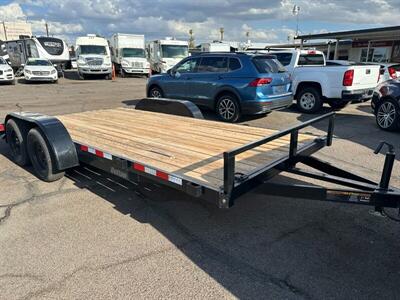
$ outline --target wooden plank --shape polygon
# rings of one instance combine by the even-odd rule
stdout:
[[[189,178],[194,182],[205,184],[218,188],[223,185],[223,152],[263,138],[278,131],[273,130],[190,118],[123,108],[99,110],[60,116],[58,117],[68,130],[74,141],[135,161],[181,176]],[[240,154],[236,158],[235,171],[246,174],[259,167],[288,154],[289,135]],[[299,134],[299,146],[315,138],[306,134]]]

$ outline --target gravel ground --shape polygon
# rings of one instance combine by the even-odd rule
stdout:
[[[93,169],[82,167],[69,171],[65,179],[52,183],[41,182],[32,174],[32,170],[18,167],[11,161],[7,145],[0,140],[0,299],[33,299],[176,298],[215,298],[324,299],[328,298],[371,299],[397,298],[400,291],[399,224],[371,213],[369,207],[262,196],[262,187],[237,200],[236,206],[227,211],[222,211],[174,191],[163,189],[150,183],[139,187]],[[119,78],[115,81],[98,80],[80,81],[70,74],[68,79],[60,79],[59,84],[25,84],[19,81],[16,86],[0,86],[0,118],[10,111],[18,110],[17,104],[25,110],[54,115],[120,106],[133,103],[145,94],[145,78]],[[376,126],[368,102],[349,106],[337,114],[333,146],[320,151],[317,156],[345,169],[378,180],[384,156],[372,154],[380,139],[400,146],[399,134],[380,131]],[[281,129],[313,117],[299,114],[294,108],[259,118],[248,118],[242,122],[254,126]],[[391,184],[400,188],[400,167],[397,159]],[[305,182],[284,174],[274,179],[279,182]],[[323,127],[309,127],[308,132],[319,133]],[[215,118],[211,113],[206,112],[206,118]]]

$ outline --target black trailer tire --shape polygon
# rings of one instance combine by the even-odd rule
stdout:
[[[240,107],[238,103],[237,98],[230,94],[224,94],[218,98],[216,106],[216,113],[220,120],[227,122],[233,123],[237,122],[240,118],[241,114]]]
[[[322,108],[323,104],[322,98],[321,94],[319,90],[313,86],[306,86],[298,92],[296,97],[297,99],[297,106],[300,111],[304,113],[316,113]]]
[[[29,156],[36,174],[41,180],[48,182],[52,182],[58,180],[64,176],[64,172],[55,172],[54,168],[54,164],[47,144],[40,131],[36,128],[32,128],[29,132],[27,138],[27,148]]]
[[[157,86],[155,86],[151,88],[149,92],[149,97],[152,98],[163,98],[163,91]]]
[[[387,131],[394,131],[398,129],[399,129],[400,120],[399,113],[400,115],[400,110],[399,106],[396,101],[395,101],[391,99],[385,99],[380,103],[376,109],[375,113],[376,117],[376,122],[379,128],[380,128]]]
[[[27,151],[27,147],[26,143],[28,129],[22,122],[18,122],[12,119],[9,119],[6,124],[6,138],[9,145],[14,162],[20,166],[24,166],[29,164],[29,159]]]
[[[337,110],[339,110],[345,108],[349,103],[350,102],[344,101],[345,102],[341,101],[333,101],[328,103],[332,109]]]

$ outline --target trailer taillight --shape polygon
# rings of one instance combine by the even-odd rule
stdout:
[[[396,71],[393,67],[389,67],[388,70],[388,72],[390,76],[392,79],[396,79],[397,77]]]
[[[0,133],[1,133],[5,132],[5,128],[4,124],[0,124]]]
[[[352,86],[354,77],[354,71],[352,68],[351,70],[347,70],[344,74],[343,79],[343,86]]]
[[[273,79],[271,78],[258,78],[249,83],[249,86],[252,87],[257,87],[265,85],[271,83]]]

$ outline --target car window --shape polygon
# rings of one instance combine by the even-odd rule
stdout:
[[[227,58],[225,57],[203,57],[200,64],[198,68],[198,72],[204,72],[208,73],[210,72],[214,73],[221,72],[226,72],[227,70]]]
[[[234,58],[229,58],[229,64],[228,71],[232,71],[237,70],[241,68],[241,64],[239,60],[240,59]]]
[[[285,72],[286,70],[282,64],[276,59],[275,58],[271,58],[271,56],[257,56],[253,57],[252,61],[259,73],[278,73]]]
[[[273,53],[274,57],[275,55],[276,57],[283,66],[288,66],[290,63],[292,59],[293,54],[291,53]]]
[[[322,54],[301,54],[299,58],[298,65],[324,65],[324,59]]]
[[[175,71],[181,73],[189,73],[196,72],[197,70],[198,64],[200,60],[200,58],[192,58],[183,62],[176,67]]]

